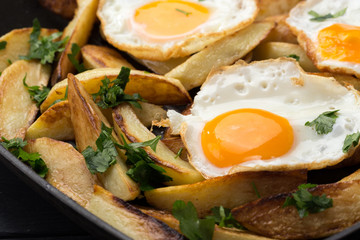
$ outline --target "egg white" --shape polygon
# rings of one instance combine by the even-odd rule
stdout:
[[[358,91],[341,86],[335,79],[306,74],[295,61],[287,59],[278,59],[252,63],[248,65],[244,63],[225,68],[210,75],[196,96],[191,111],[191,115],[183,117],[173,112],[169,112],[171,122],[182,122],[180,133],[190,155],[190,163],[207,178],[225,175],[231,172],[255,170],[273,170],[318,169],[337,164],[352,153],[343,153],[342,148],[346,136],[360,130],[360,106]],[[294,143],[289,152],[282,156],[268,160],[253,160],[232,167],[218,168],[207,160],[203,152],[201,144],[201,133],[203,128],[208,121],[225,112],[243,108],[253,108],[265,110],[286,118],[294,130]],[[331,132],[325,135],[319,135],[313,128],[304,126],[305,122],[314,120],[322,112],[339,109],[338,116]]]

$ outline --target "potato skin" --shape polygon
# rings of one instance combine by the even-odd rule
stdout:
[[[76,0],[38,0],[41,5],[51,11],[67,19],[71,19],[74,15],[75,10],[77,6],[77,4]]]

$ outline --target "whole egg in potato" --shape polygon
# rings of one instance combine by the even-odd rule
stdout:
[[[173,57],[181,57],[189,55],[202,49],[206,46],[223,37],[233,33],[247,26],[253,22],[258,11],[257,0],[208,0],[204,1],[190,0],[101,0],[99,6],[97,14],[101,22],[101,29],[103,34],[108,41],[117,48],[128,52],[136,57],[145,59],[156,60],[166,60]]]
[[[348,153],[342,150],[346,136],[360,131],[360,105],[358,92],[351,87],[342,87],[335,79],[307,74],[300,68],[297,62],[286,58],[256,62],[250,64],[242,63],[232,66],[223,68],[210,74],[207,80],[203,85],[194,100],[190,115],[184,116],[173,111],[167,112],[173,128],[177,128],[181,125],[181,136],[188,151],[191,164],[207,178],[219,176],[234,172],[241,171],[312,169],[318,169],[336,164],[348,157],[356,150],[352,147]],[[305,126],[305,122],[311,122],[324,112],[337,110],[336,119],[331,131],[326,134],[319,134],[313,127]]]
[[[292,9],[286,22],[297,36],[300,44],[307,52],[309,56],[320,70],[350,74],[354,74],[360,78],[360,20],[359,16],[360,10],[360,1],[348,0],[335,0],[331,1],[323,0],[309,0],[302,2]]]

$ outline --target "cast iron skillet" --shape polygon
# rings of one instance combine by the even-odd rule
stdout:
[[[97,217],[86,210],[71,199],[59,191],[39,176],[27,166],[20,161],[0,145],[0,161],[13,172],[16,176],[27,184],[32,188],[40,195],[68,217],[75,223],[91,234],[102,239],[122,239],[127,240],[131,238],[115,229]],[[38,18],[43,27],[62,29],[66,26],[67,21],[43,8],[37,2],[37,0],[2,0],[0,10],[1,21],[0,28],[0,36],[16,28],[31,27],[33,18]],[[355,239],[360,233],[360,222],[339,233],[325,239],[327,240],[350,239]],[[99,44],[103,43],[95,28],[91,42]]]

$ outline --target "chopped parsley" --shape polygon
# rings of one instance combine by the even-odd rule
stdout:
[[[312,188],[318,186],[315,184],[311,184],[307,183],[309,184],[303,184],[299,186],[298,187],[299,190],[294,193],[292,193],[292,197],[287,197],[283,205],[283,207],[291,206],[295,206],[298,211],[300,218],[303,218],[309,215],[309,213],[316,213],[321,212],[333,206],[333,201],[331,198],[327,198],[325,194],[321,196],[314,196],[306,189]]]
[[[179,157],[182,153],[183,151],[183,147],[181,147],[178,151],[175,157],[174,156],[175,159]]]
[[[11,65],[12,63],[11,59],[7,59],[8,64]]]
[[[88,146],[82,153],[85,159],[87,166],[89,170],[92,174],[99,173],[103,173],[112,165],[116,163],[116,158],[118,155],[114,142],[111,135],[113,129],[106,127],[104,123],[102,123],[101,128],[101,132],[96,142],[97,150],[94,150],[92,147]]]
[[[62,35],[62,32],[58,32],[54,33],[49,36],[44,36],[39,39],[41,31],[41,27],[39,21],[35,18],[33,21],[33,29],[30,35],[30,41],[29,39],[30,46],[30,50],[28,56],[20,56],[20,59],[30,60],[35,59],[41,60],[41,64],[53,63],[56,53],[64,51],[64,46],[68,39],[67,37],[59,41],[53,41],[58,38]]]
[[[360,137],[360,132],[357,132],[346,136],[345,141],[344,139],[344,144],[342,149],[344,153],[347,153],[351,147],[352,146],[356,147],[354,146],[358,145]]]
[[[255,193],[259,199],[260,197],[261,199],[261,195],[260,195],[256,186],[254,182],[251,182],[253,188]]]
[[[0,50],[2,50],[6,48],[7,42],[5,41],[0,41]]]
[[[60,99],[55,100],[49,107],[49,108],[57,103],[58,103],[62,101],[64,101],[68,99],[68,85],[66,88],[64,97]]]
[[[83,63],[80,64],[76,57],[80,51],[80,46],[75,43],[73,43],[71,47],[71,53],[67,55],[70,61],[74,66],[79,73],[86,71],[86,69],[83,64]]]
[[[215,223],[220,227],[235,228],[244,230],[245,228],[238,222],[234,219],[231,213],[231,210],[222,206],[218,206],[220,207],[213,207],[211,210],[213,215],[207,216],[206,219],[214,219]]]
[[[118,105],[123,102],[127,102],[133,105],[133,106],[141,109],[141,106],[138,101],[144,101],[144,99],[138,94],[129,95],[124,92],[126,85],[129,81],[130,69],[126,67],[122,67],[120,72],[116,79],[112,82],[106,77],[102,80],[102,84],[98,92],[92,95],[94,100],[98,106],[104,109],[114,107]]]
[[[154,162],[143,148],[148,146],[154,151],[156,151],[156,147],[161,137],[162,136],[158,136],[151,140],[144,142],[136,143],[132,143],[128,144],[125,140],[123,135],[121,135],[124,145],[117,144],[117,147],[126,151],[125,156],[126,154],[127,159],[126,164],[131,168],[127,171],[127,175],[140,185],[140,190],[145,191],[151,190],[160,185],[164,182],[172,181],[172,178],[164,174],[166,171],[161,167],[155,164]]]
[[[26,73],[23,79],[23,84],[28,91],[30,95],[30,97],[35,103],[36,101],[36,106],[39,107],[41,103],[45,100],[48,95],[48,94],[50,91],[50,89],[44,86],[28,86],[26,83]]]
[[[28,153],[22,149],[27,145],[27,141],[24,141],[20,138],[16,138],[8,140],[2,136],[2,140],[1,145],[11,152],[14,156],[18,158],[23,162],[28,165],[41,177],[45,177],[48,171],[48,169],[44,161],[41,157],[39,153]]]
[[[187,205],[184,201],[178,200],[173,203],[172,213],[175,218],[180,221],[180,229],[183,234],[190,240],[201,240],[212,239],[215,227],[215,222],[214,218],[200,219],[198,217],[196,209],[192,202],[188,202]]]
[[[286,57],[293,58],[297,61],[301,60],[300,59],[300,56],[299,56],[295,54],[291,54]]]
[[[312,10],[307,13],[312,16],[314,17],[309,20],[312,21],[316,21],[321,22],[331,18],[337,18],[343,16],[346,12],[347,8],[345,8],[339,11],[334,14],[329,13],[324,15],[321,15],[316,12]]]
[[[187,12],[183,10],[176,8],[176,12],[177,11],[186,15],[187,16],[188,16],[193,13],[189,12]]]
[[[333,130],[333,126],[335,123],[338,117],[336,113],[340,110],[335,110],[333,111],[328,111],[321,114],[314,120],[311,122],[306,122],[305,125],[306,126],[312,127],[315,126],[315,131],[316,129],[317,134],[326,134],[332,131]]]

